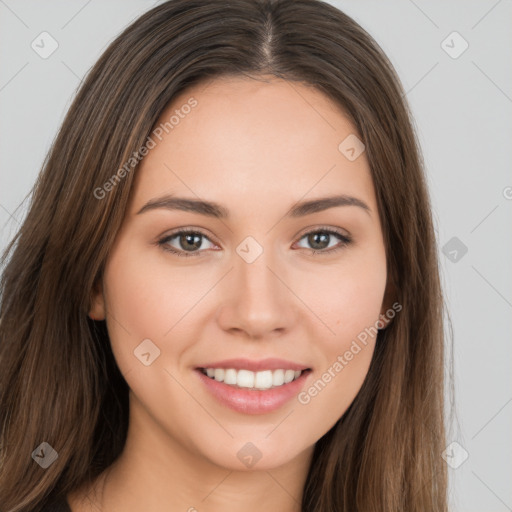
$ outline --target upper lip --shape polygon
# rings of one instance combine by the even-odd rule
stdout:
[[[244,369],[249,370],[254,372],[266,370],[289,369],[296,371],[310,369],[308,366],[303,364],[276,358],[270,358],[259,360],[253,360],[242,358],[237,358],[233,359],[228,359],[204,364],[199,366],[198,368],[213,368],[234,369],[239,370]]]

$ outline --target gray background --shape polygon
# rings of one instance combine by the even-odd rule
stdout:
[[[453,511],[470,512],[512,511],[512,385],[512,350],[510,334],[512,330],[512,243],[510,224],[512,209],[512,176],[510,172],[512,137],[512,29],[512,2],[508,0],[451,1],[401,0],[385,1],[345,0],[329,2],[345,11],[371,33],[392,60],[406,89],[425,158],[438,238],[443,284],[453,325],[456,415],[448,442],[457,441],[444,454],[449,465]],[[0,249],[4,248],[27,210],[21,204],[30,188],[82,77],[113,38],[136,17],[156,4],[145,0],[72,1],[0,0],[0,233]],[[49,32],[59,45],[54,53],[44,60],[30,46],[43,30]],[[449,35],[456,30],[470,46],[459,56],[452,58],[463,49],[464,41]]]

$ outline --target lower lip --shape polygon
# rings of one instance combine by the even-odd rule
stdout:
[[[271,412],[277,410],[299,393],[311,371],[309,370],[303,371],[297,379],[289,383],[278,387],[265,390],[244,389],[225,384],[209,377],[197,369],[200,378],[207,388],[220,403],[238,412],[246,414],[262,414]]]

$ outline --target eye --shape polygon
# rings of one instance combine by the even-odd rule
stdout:
[[[205,239],[212,243],[206,235],[198,230],[186,229],[181,230],[170,234],[157,241],[157,245],[166,251],[181,257],[197,256],[201,256],[206,248],[202,246]],[[305,239],[307,243],[311,245],[310,249],[313,254],[331,254],[350,244],[352,239],[339,231],[331,228],[320,228],[303,235],[298,241]],[[332,246],[333,236],[339,240],[337,245]],[[174,240],[178,247],[171,245]]]
[[[321,228],[310,232],[309,232],[302,236],[300,240],[305,239],[308,244],[310,244],[312,253],[315,254],[319,253],[324,254],[331,254],[343,248],[352,242],[351,238],[337,230],[330,228]],[[330,243],[335,241],[334,237],[336,237],[339,241],[337,245],[330,245]]]
[[[184,229],[164,237],[157,242],[162,249],[177,255],[186,257],[191,256],[197,256],[198,252],[196,249],[204,248],[202,243],[204,239],[209,240],[207,236],[203,233],[201,231],[189,229]],[[172,246],[170,243],[173,239],[177,239],[178,248]]]

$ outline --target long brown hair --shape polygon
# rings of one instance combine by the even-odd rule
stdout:
[[[444,305],[441,292],[434,227],[421,156],[403,90],[391,64],[373,38],[349,17],[329,4],[316,0],[170,0],[146,12],[112,42],[85,78],[53,144],[34,189],[27,217],[3,256],[0,321],[0,499],[2,512],[36,511],[49,501],[93,480],[118,457],[124,446],[128,423],[128,388],[113,358],[105,322],[93,322],[87,315],[92,291],[101,278],[103,267],[125,213],[136,167],[99,199],[95,191],[110,179],[142,147],[163,110],[176,95],[198,81],[227,75],[257,78],[269,75],[314,86],[336,102],[350,118],[366,148],[382,223],[390,282],[394,283],[394,298],[403,308],[386,329],[380,331],[368,376],[353,403],[332,429],[317,442],[303,494],[302,510],[310,512],[446,512],[446,468],[440,454],[444,447]],[[35,463],[30,454],[44,441],[57,451],[59,457],[45,470]]]

